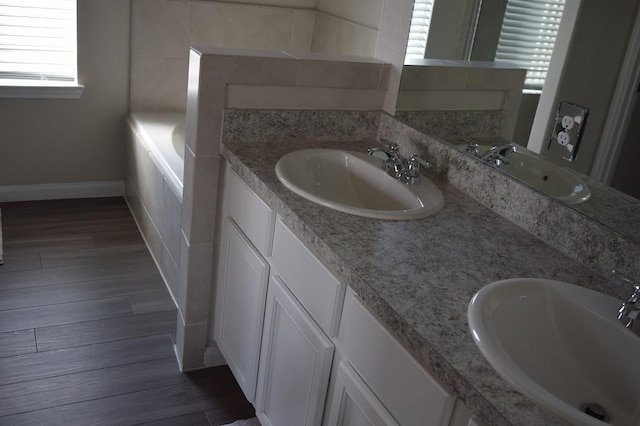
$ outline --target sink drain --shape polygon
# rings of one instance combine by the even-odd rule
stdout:
[[[604,422],[608,422],[609,417],[605,409],[601,405],[594,403],[585,403],[580,406],[580,410],[588,415]]]

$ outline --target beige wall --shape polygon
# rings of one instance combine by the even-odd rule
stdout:
[[[0,142],[2,149],[0,156],[0,186],[78,182],[123,180],[124,176],[124,120],[128,107],[130,0],[80,0],[78,4],[78,62],[80,82],[86,86],[81,99],[48,100],[36,99],[0,99]]]
[[[182,110],[186,109],[186,96],[189,47],[248,49],[301,52],[310,52],[373,57],[376,44],[377,30],[382,0],[353,0],[336,2],[332,0],[262,0],[258,2],[236,1],[230,2],[187,0],[132,0],[131,111]]]
[[[225,2],[230,3],[250,4],[257,5],[275,6],[312,9],[316,8],[317,0],[225,0]],[[203,0],[206,1],[214,1],[212,0]]]
[[[259,6],[247,4],[206,1],[172,0],[133,0],[132,11],[131,111],[186,110],[188,60],[190,46],[198,46],[245,49],[309,51],[315,11],[304,8],[311,3],[306,0],[288,0],[287,5],[300,5],[300,9],[285,7]],[[271,0],[276,4],[284,4],[284,1]]]
[[[554,108],[551,112],[551,117],[555,117],[557,106],[562,99],[590,108],[590,113],[576,161],[572,163],[563,162],[568,166],[586,174],[590,174],[619,73],[638,5],[639,0],[621,0],[613,2],[606,0],[582,0],[570,47],[559,84],[559,89],[555,97]],[[544,150],[553,126],[549,124],[543,143]]]
[[[318,0],[316,8],[318,11],[373,29],[378,29],[380,18],[383,0]]]

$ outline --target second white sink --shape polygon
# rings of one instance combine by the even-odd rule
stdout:
[[[575,285],[551,280],[522,278],[495,282],[484,287],[474,296],[469,306],[468,319],[474,340],[484,356],[497,372],[524,394],[577,425],[604,426],[604,422],[584,413],[589,408],[593,413],[602,409],[611,425],[638,425],[640,421],[640,367],[640,339],[618,322],[617,311],[622,302],[612,297]]]
[[[305,149],[292,152],[282,157],[276,165],[276,173],[280,181],[288,188],[304,198],[330,208],[355,215],[383,219],[402,220],[422,218],[437,213],[444,205],[442,193],[433,183],[423,176],[420,183],[415,185],[407,185],[388,175],[381,167],[381,161],[364,153],[329,149]]]

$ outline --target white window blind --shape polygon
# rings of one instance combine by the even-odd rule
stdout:
[[[0,0],[0,85],[48,85],[73,84],[77,82],[76,0]]]
[[[545,81],[562,16],[564,8],[565,0],[508,0],[495,60],[506,61],[527,69],[527,73],[525,81],[525,89],[536,91],[541,90]]]
[[[415,0],[414,5],[406,54],[405,59],[415,58],[422,59],[424,58],[430,23],[433,7],[434,0]]]

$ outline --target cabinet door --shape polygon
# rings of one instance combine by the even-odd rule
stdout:
[[[253,403],[255,394],[258,364],[268,280],[269,267],[233,221],[226,217],[223,224],[221,236],[216,299],[216,308],[214,330],[214,338],[247,399]]]
[[[363,303],[349,287],[345,301],[338,340],[342,347],[345,358],[349,360],[350,364],[385,407],[401,425],[411,426],[415,425],[448,426],[456,398],[423,368]]]
[[[398,426],[398,424],[362,380],[358,376],[352,368],[345,362],[341,362],[337,373],[331,405],[328,415],[328,419],[327,426]]]
[[[271,275],[267,299],[255,409],[262,426],[313,425],[320,425],[325,402],[334,348],[332,343],[322,332],[278,278]]]

